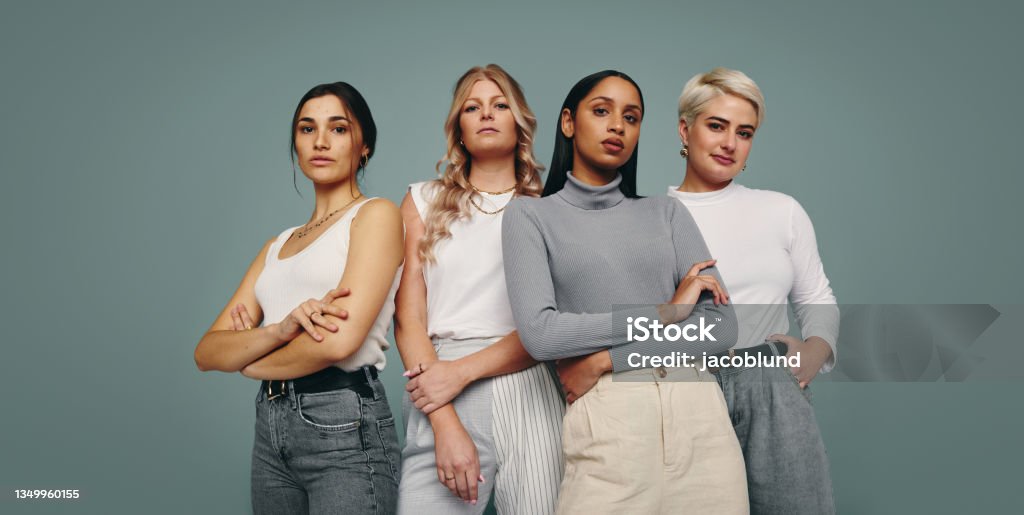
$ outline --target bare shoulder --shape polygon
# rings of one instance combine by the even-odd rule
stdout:
[[[404,221],[407,226],[413,223],[418,223],[422,224],[422,221],[418,207],[415,202],[412,191],[408,191],[403,198],[400,208],[401,215]]]
[[[401,213],[399,208],[395,203],[388,199],[384,198],[377,198],[367,201],[355,216],[355,221],[373,225],[388,225],[396,223],[401,223]]]
[[[369,201],[361,207],[352,222],[353,236],[364,233],[373,234],[397,232],[401,234],[404,226],[400,209],[391,200],[384,198],[377,198]]]

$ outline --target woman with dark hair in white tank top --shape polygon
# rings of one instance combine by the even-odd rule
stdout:
[[[385,363],[386,335],[393,311],[402,260],[403,232],[400,210],[387,199],[365,199],[355,179],[374,153],[377,130],[364,98],[346,82],[315,86],[300,100],[292,120],[292,150],[304,175],[313,182],[316,203],[309,221],[268,241],[250,266],[236,292],[196,347],[195,358],[198,369],[237,372],[261,382],[256,404],[256,431],[252,460],[252,501],[254,513],[394,513],[400,465],[394,420],[378,375]]]
[[[398,513],[433,514],[482,514],[492,493],[498,513],[542,515],[553,512],[562,474],[560,429],[564,405],[551,371],[528,356],[519,339],[508,298],[502,254],[502,221],[504,206],[515,196],[539,196],[541,168],[533,156],[532,143],[536,122],[517,83],[500,67],[493,64],[468,70],[457,82],[446,125],[447,147],[440,179],[411,185],[401,207],[407,229],[406,263],[397,299],[396,340],[410,378],[405,409],[407,426]]]

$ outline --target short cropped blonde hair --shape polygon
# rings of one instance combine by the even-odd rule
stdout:
[[[692,126],[697,117],[705,108],[708,103],[718,97],[726,94],[730,94],[746,100],[751,103],[757,116],[757,126],[760,127],[764,117],[764,96],[755,82],[742,72],[726,68],[718,67],[709,72],[696,75],[686,83],[679,99],[678,108],[679,119],[685,121],[688,126]]]

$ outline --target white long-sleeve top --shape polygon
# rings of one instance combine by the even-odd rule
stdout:
[[[673,185],[668,188],[668,195],[682,202],[689,210],[698,225],[716,263],[739,319],[739,335],[735,349],[760,345],[771,334],[786,334],[789,328],[787,305],[791,303],[803,337],[818,336],[831,346],[833,355],[821,370],[826,373],[834,366],[839,325],[839,310],[819,255],[813,226],[809,217],[800,204],[790,196],[778,192],[746,188],[734,181],[721,190],[704,193],[679,192]]]

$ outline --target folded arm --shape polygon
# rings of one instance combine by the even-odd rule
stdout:
[[[373,325],[389,294],[397,272],[402,263],[402,221],[397,207],[385,199],[374,199],[363,206],[351,223],[348,255],[344,273],[338,287],[347,289],[351,292],[349,296],[335,300],[331,303],[348,312],[348,318],[344,321],[329,314],[322,315],[329,321],[341,327],[339,331],[325,334],[323,341],[317,341],[305,331],[286,345],[247,365],[242,371],[248,378],[281,380],[297,378],[316,372],[343,360],[359,349]]]

